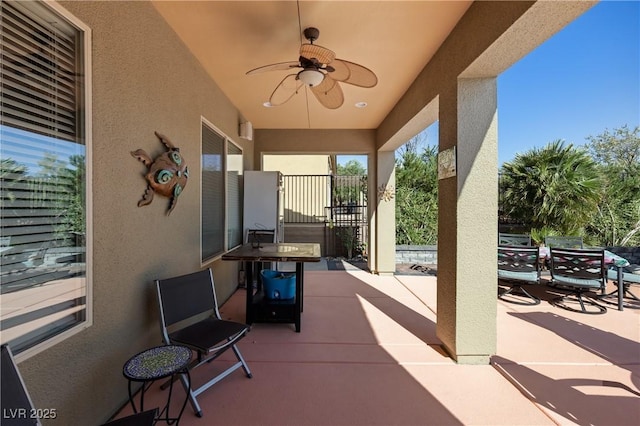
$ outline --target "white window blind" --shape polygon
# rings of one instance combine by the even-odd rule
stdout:
[[[242,244],[243,240],[242,212],[243,196],[243,161],[242,150],[230,141],[227,144],[227,200],[228,234],[228,248],[230,249]]]
[[[224,173],[225,167],[224,160],[225,138],[204,123],[202,129],[202,204],[201,221],[202,233],[201,237],[202,255],[201,261],[205,262],[222,253],[225,248],[225,184]]]
[[[8,2],[2,1],[2,124],[40,134],[77,142],[79,138],[79,86],[81,79],[77,78],[82,72],[77,53],[79,48],[79,33],[76,29],[37,3],[27,2]]]
[[[230,249],[242,244],[243,164],[243,156],[242,149],[236,145],[223,134],[203,120],[202,127],[202,147],[201,230],[201,260],[203,264]]]

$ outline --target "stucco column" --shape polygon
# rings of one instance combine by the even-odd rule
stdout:
[[[455,147],[457,160],[455,176],[439,180],[438,264],[437,289],[437,334],[446,349],[460,364],[487,364],[490,358],[496,351],[496,306],[497,283],[496,256],[497,226],[497,94],[495,77],[474,79],[462,79],[442,92],[440,96],[440,125],[439,152]]]
[[[376,261],[375,270],[379,275],[389,275],[395,273],[395,155],[394,151],[378,151],[377,158],[375,196],[371,201],[376,203],[377,207],[375,215],[375,243],[376,245],[375,256]]]

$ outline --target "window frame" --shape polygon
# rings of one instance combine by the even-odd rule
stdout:
[[[237,213],[239,218],[240,228],[239,227],[240,235],[240,239],[239,243],[232,246],[230,246],[229,235],[229,217],[228,213],[230,193],[229,192],[229,182],[225,180],[225,236],[226,240],[225,243],[226,251],[229,251],[243,244],[244,236],[243,238],[244,230],[243,222],[244,186],[244,151],[242,147],[230,138],[227,137],[225,145],[225,179],[227,179],[229,171],[228,163],[229,151],[229,145],[231,144],[240,151],[241,162],[241,166],[239,175],[241,176],[239,184],[238,205],[239,210]]]
[[[92,137],[92,34],[91,28],[56,2],[38,1],[36,8],[44,7],[43,11],[34,11],[39,16],[53,16],[64,21],[78,31],[79,48],[76,53],[81,57],[76,59],[81,62],[84,73],[83,86],[79,101],[83,107],[83,118],[79,123],[84,141],[85,153],[85,244],[86,305],[85,318],[69,328],[47,338],[43,341],[27,348],[15,355],[16,362],[20,362],[42,352],[92,326],[93,322],[93,201],[92,178],[93,174]]]
[[[217,134],[223,141],[222,175],[224,190],[223,210],[224,218],[224,228],[222,234],[223,239],[222,250],[205,259],[203,251],[203,241],[204,237],[203,232],[203,200],[204,188],[203,169],[201,169],[200,178],[200,263],[202,268],[220,259],[222,255],[242,244],[242,240],[238,245],[229,246],[229,213],[228,209],[229,203],[229,186],[228,175],[229,169],[228,165],[229,145],[230,144],[239,149],[242,161],[241,175],[244,171],[244,148],[233,140],[224,132],[204,117],[201,117],[200,132],[201,137],[200,146],[200,158],[202,167],[203,151],[203,145],[202,134],[205,127]],[[240,197],[241,201],[238,214],[241,219],[241,231],[242,229],[242,203],[243,198],[241,192]],[[243,191],[243,183],[240,190]]]

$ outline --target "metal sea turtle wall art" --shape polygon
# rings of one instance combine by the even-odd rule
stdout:
[[[165,152],[153,159],[142,149],[131,151],[131,155],[144,164],[148,168],[145,177],[148,183],[147,187],[142,197],[138,202],[138,208],[149,204],[153,201],[154,193],[170,198],[170,203],[166,215],[170,215],[176,205],[179,196],[185,187],[189,176],[188,169],[179,149],[165,136],[157,132],[154,132],[166,149]]]

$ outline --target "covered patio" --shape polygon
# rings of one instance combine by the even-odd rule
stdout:
[[[197,420],[188,409],[181,424],[552,424],[559,418],[578,423],[637,424],[638,315],[632,311],[611,311],[599,319],[559,314],[544,303],[532,311],[496,302],[497,172],[497,76],[597,3],[589,1],[342,2],[316,1],[205,2],[171,1],[47,1],[42,26],[53,26],[52,16],[70,21],[80,33],[77,56],[84,64],[74,78],[87,100],[77,105],[81,145],[86,151],[86,199],[81,208],[86,217],[85,317],[71,330],[18,354],[19,367],[37,407],[57,409],[59,424],[89,425],[104,422],[127,400],[121,365],[132,355],[160,342],[154,281],[211,267],[227,317],[243,319],[242,290],[238,290],[239,263],[220,259],[240,243],[229,238],[240,221],[240,206],[230,201],[231,179],[248,170],[261,170],[264,154],[355,154],[368,156],[368,266],[371,271],[308,271],[301,334],[282,326],[257,324],[241,345],[255,374],[253,380],[234,375],[201,396],[206,418]],[[439,125],[438,149],[450,172],[439,180],[438,277],[395,277],[395,149],[436,121]],[[246,76],[250,68],[297,57],[301,28],[314,25],[322,29],[322,43],[336,50],[341,57],[374,68],[381,83],[368,91],[355,87],[344,91],[350,108],[324,109],[304,90],[280,109],[262,107],[274,84],[264,76]],[[154,156],[163,152],[156,131],[173,140],[189,170],[189,183],[170,217],[163,197],[139,209],[145,181],[142,165],[130,154],[139,148]],[[251,139],[240,131],[246,122],[254,122]],[[205,228],[204,218],[215,216],[215,233]],[[369,105],[365,111],[352,105],[364,99]],[[219,151],[204,151],[208,142]],[[207,178],[217,176],[215,189]],[[388,11],[402,12],[391,20]]]
[[[253,373],[253,379],[247,379],[239,370],[198,397],[204,412],[203,418],[197,418],[188,404],[181,420],[181,425],[433,425],[546,425],[569,424],[634,425],[640,422],[639,393],[640,380],[639,311],[609,309],[605,315],[595,316],[578,314],[553,307],[548,301],[554,291],[545,284],[532,290],[543,299],[538,306],[523,306],[497,301],[498,344],[489,366],[457,365],[442,349],[436,333],[437,298],[436,277],[427,275],[376,276],[347,265],[344,271],[314,270],[308,263],[302,333],[295,333],[291,324],[256,324],[239,346]],[[244,319],[244,290],[238,290],[222,308],[223,318]],[[154,387],[145,397],[145,406],[163,405],[167,394]],[[216,361],[193,375],[196,384],[228,362]],[[172,410],[178,410],[185,393],[180,388],[173,398]],[[124,394],[127,382],[122,378],[120,386]],[[120,415],[131,412],[128,405]]]

